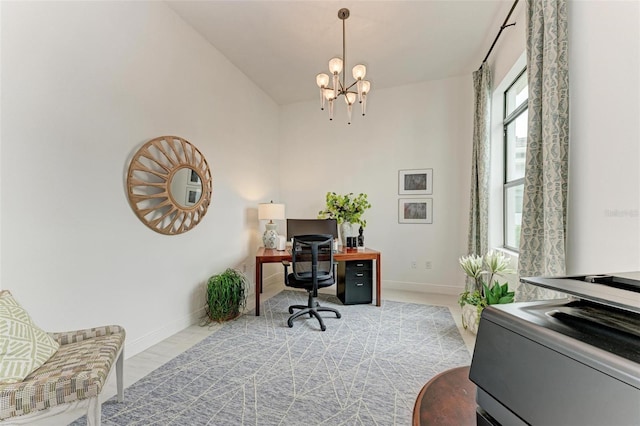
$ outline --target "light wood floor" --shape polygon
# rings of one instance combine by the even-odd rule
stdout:
[[[139,380],[157,368],[202,340],[221,327],[218,323],[203,327],[193,325],[138,354],[125,360],[124,367],[124,384],[125,388]],[[460,307],[457,303],[457,296],[400,291],[384,289],[382,299],[402,302],[427,304],[447,307],[448,306],[471,355],[475,342],[475,336],[462,328]],[[50,426],[67,425],[84,414],[84,410],[76,410],[36,422],[30,423],[35,426]],[[116,395],[116,387],[115,374],[112,373],[101,395],[102,402]],[[265,300],[284,290],[284,286],[272,285],[265,288],[261,300]],[[247,311],[253,309],[255,304],[251,296],[248,301]],[[326,291],[332,291],[330,286]]]

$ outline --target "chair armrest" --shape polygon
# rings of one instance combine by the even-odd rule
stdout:
[[[125,331],[123,327],[116,325],[110,325],[108,326],[98,327],[74,331],[64,332],[55,332],[49,333],[60,345],[64,345],[83,341],[92,338],[119,333],[124,333]]]

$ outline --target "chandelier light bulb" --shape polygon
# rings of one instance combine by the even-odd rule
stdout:
[[[347,105],[351,105],[355,102],[356,98],[356,93],[351,92],[347,92],[345,95],[345,103],[346,101]]]
[[[361,90],[363,95],[366,94],[368,94],[370,91],[371,85],[370,81],[364,80],[361,83]]]
[[[316,82],[319,88],[320,88],[321,106],[321,110],[324,110],[325,98],[324,91],[327,86],[329,82],[329,77],[326,73],[321,73],[316,76]]]
[[[333,58],[329,61],[329,69],[331,73],[335,75],[341,73],[343,68],[343,62],[341,58],[337,57]]]
[[[328,86],[329,82],[329,77],[326,73],[321,73],[316,76],[316,82],[318,86],[322,89],[326,88]]]
[[[354,66],[352,70],[353,78],[356,80],[363,80],[366,74],[366,66],[360,64],[355,66]]]
[[[351,124],[351,121],[353,104],[355,101],[357,96],[356,93],[351,92],[347,92],[346,94],[345,92],[345,101],[347,104],[348,124]]]

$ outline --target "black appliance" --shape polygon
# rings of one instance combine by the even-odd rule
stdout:
[[[640,425],[640,272],[612,274],[575,276],[558,278],[521,278],[522,282],[555,290],[570,295],[565,299],[488,306],[482,312],[469,377],[477,386],[477,424],[498,425]]]

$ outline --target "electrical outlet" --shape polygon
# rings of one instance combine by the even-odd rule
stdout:
[[[411,261],[411,269],[417,269],[417,261],[413,260],[415,261]]]
[[[432,269],[432,262],[430,260],[426,260],[428,261],[425,261],[425,269],[430,270],[428,269]]]

